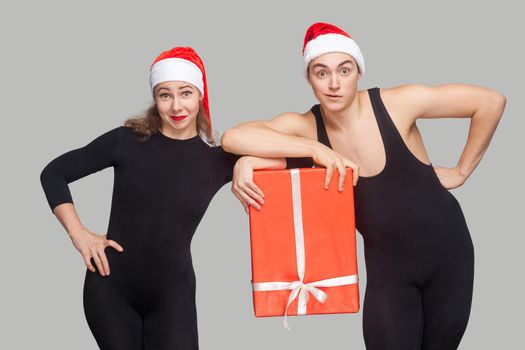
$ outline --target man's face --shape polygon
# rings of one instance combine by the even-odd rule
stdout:
[[[308,79],[315,95],[323,107],[328,110],[336,112],[347,108],[352,102],[357,90],[357,81],[360,76],[357,64],[353,57],[345,53],[334,52],[321,55],[310,62],[308,70]]]

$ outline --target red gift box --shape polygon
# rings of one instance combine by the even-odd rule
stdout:
[[[325,168],[309,168],[307,169],[276,170],[263,170],[254,172],[254,181],[261,188],[265,195],[265,203],[260,211],[250,206],[250,227],[252,262],[252,277],[254,308],[256,317],[273,316],[284,316],[285,327],[288,328],[286,318],[289,315],[344,313],[354,313],[359,311],[359,297],[355,234],[355,226],[352,178],[352,169],[347,169],[347,178],[344,191],[340,193],[337,188],[338,173],[334,173],[329,189],[324,189]]]

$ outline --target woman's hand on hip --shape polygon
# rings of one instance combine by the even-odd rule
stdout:
[[[97,235],[84,228],[79,231],[72,234],[70,236],[75,247],[79,251],[83,258],[85,265],[91,271],[96,273],[97,269],[101,276],[106,276],[110,274],[110,267],[105,252],[105,247],[110,247],[122,253],[123,249],[116,241],[108,240],[105,235]],[[96,270],[92,263],[92,259],[96,266]]]

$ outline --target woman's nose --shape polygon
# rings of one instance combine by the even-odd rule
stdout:
[[[174,97],[173,100],[172,109],[175,111],[179,111],[181,108],[181,104],[178,98],[179,97]]]

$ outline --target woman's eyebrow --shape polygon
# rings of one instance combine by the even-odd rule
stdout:
[[[186,88],[194,89],[192,88],[194,87],[188,84],[177,88],[179,90]],[[175,89],[171,89],[167,87],[161,87],[156,91],[159,92],[162,90],[164,90],[171,91]]]

